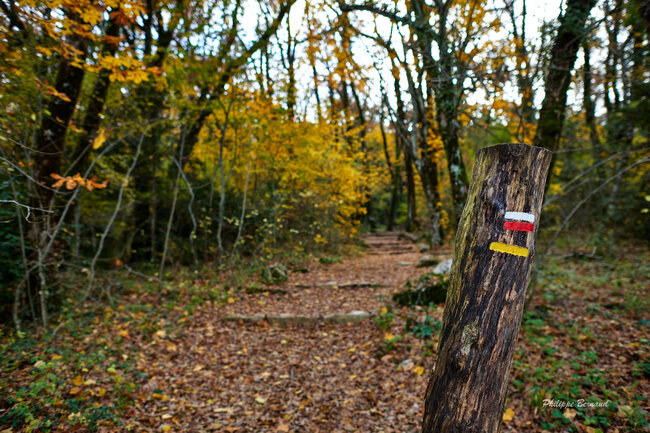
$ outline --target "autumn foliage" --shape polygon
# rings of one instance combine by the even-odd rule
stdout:
[[[55,356],[39,356],[33,374],[35,384],[24,401],[62,389],[70,403],[59,395],[29,411],[25,401],[11,402],[14,425],[33,430],[53,428],[50,416],[72,416],[61,425],[95,429],[110,415],[92,404],[114,398],[111,413],[124,413],[133,397],[134,372],[121,369],[119,345],[152,333],[165,351],[163,329],[152,312],[103,309],[140,277],[148,305],[163,308],[167,297],[184,296],[191,307],[209,300],[220,307],[234,302],[236,290],[262,290],[243,282],[282,262],[291,274],[307,268],[304,262],[338,263],[346,253],[363,251],[358,243],[367,232],[406,231],[419,236],[420,249],[449,247],[465,202],[474,155],[482,147],[507,141],[542,145],[555,151],[540,228],[541,253],[560,243],[567,232],[585,237],[596,257],[631,238],[646,239],[650,234],[648,123],[648,7],[638,0],[567,0],[560,9],[537,11],[529,2],[465,0],[446,1],[214,0],[197,1],[109,0],[0,0],[0,317],[17,345],[28,344],[13,331],[47,335],[74,328],[72,316],[91,306],[101,311],[82,326],[104,326],[106,349],[91,362],[110,376],[75,373],[61,383],[54,372],[66,363]],[[112,325],[139,319],[139,331],[123,328],[111,334]],[[178,275],[188,276],[177,291],[168,285]],[[399,348],[399,337],[381,343]],[[189,320],[171,305],[175,319]],[[146,399],[163,399],[153,389]],[[77,344],[69,332],[66,344]]]

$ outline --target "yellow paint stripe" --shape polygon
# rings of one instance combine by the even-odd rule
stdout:
[[[492,242],[490,245],[490,250],[525,257],[527,257],[529,252],[527,248],[510,245],[498,242]]]

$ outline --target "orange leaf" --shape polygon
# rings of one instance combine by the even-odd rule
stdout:
[[[65,186],[66,184],[66,189],[71,190],[75,188],[77,186],[77,182],[70,178],[71,179],[66,180]]]

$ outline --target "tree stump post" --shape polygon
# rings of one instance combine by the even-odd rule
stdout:
[[[543,199],[544,189],[552,152],[546,149],[522,144],[501,144],[479,150],[476,156],[469,192],[456,235],[454,256],[444,313],[440,344],[434,368],[426,392],[422,433],[495,433],[499,430],[517,336],[523,312],[526,290],[535,253],[535,240]]]

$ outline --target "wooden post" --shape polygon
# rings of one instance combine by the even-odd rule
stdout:
[[[426,391],[423,433],[498,433],[502,416],[510,370],[523,311],[526,290],[535,253],[535,240],[543,198],[544,188],[552,152],[546,149],[522,144],[501,144],[479,150],[476,157],[469,191],[456,236],[454,256],[446,302],[440,343],[435,365]]]

